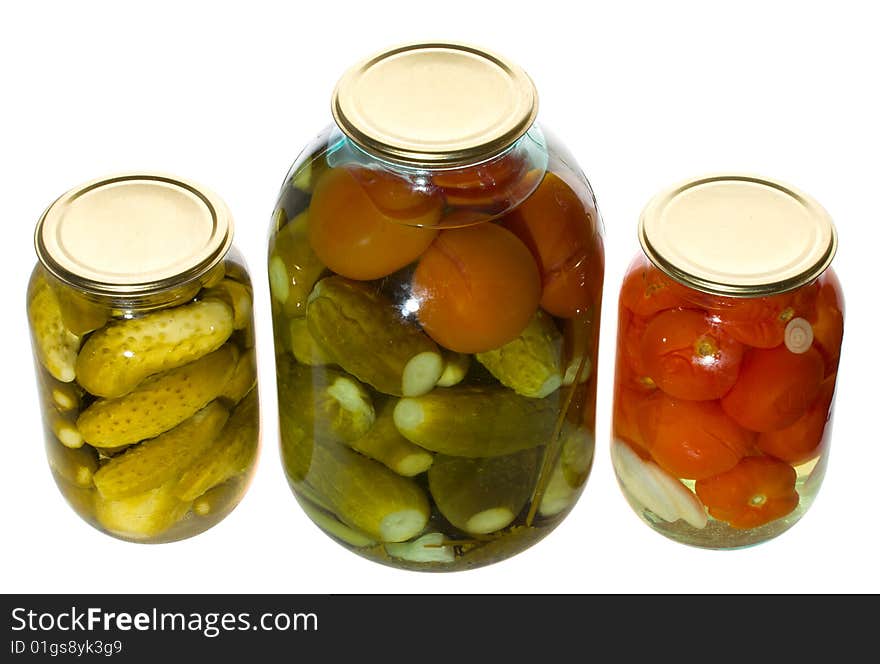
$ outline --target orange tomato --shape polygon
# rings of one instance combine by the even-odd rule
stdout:
[[[530,249],[538,265],[542,280],[541,308],[557,317],[568,318],[585,311],[593,304],[602,285],[604,270],[604,251],[597,230],[597,213],[590,203],[583,200],[556,174],[547,172],[538,187],[523,203],[504,219],[503,223]]]
[[[638,413],[639,429],[646,447],[655,461],[663,468],[676,477],[684,479],[700,479],[716,475],[732,468],[752,449],[754,435],[741,427],[723,412],[717,401],[691,401],[675,399],[658,391],[642,403]]]
[[[823,360],[817,350],[812,347],[800,354],[792,353],[784,345],[771,349],[753,349],[746,354],[740,369],[739,377],[733,387],[721,400],[723,410],[741,425],[753,431],[763,432],[780,430],[791,425],[803,415],[818,395],[824,374]]]
[[[765,297],[740,299],[720,297],[716,298],[718,320],[730,336],[744,344],[757,348],[774,348],[783,343],[786,326],[795,317],[809,318],[815,308],[817,289],[814,283],[792,292]]]
[[[528,172],[528,157],[521,151],[512,151],[488,161],[478,164],[461,168],[435,171],[431,177],[432,183],[443,191],[449,204],[455,206],[491,206],[511,199],[520,188]]]
[[[645,372],[664,392],[679,399],[700,400],[710,400],[720,398],[732,387],[737,377],[743,353],[743,346],[728,335],[702,311],[679,309],[661,312],[651,320],[641,336],[640,348],[641,362]]]
[[[517,337],[527,325],[537,309],[540,296],[540,278],[537,267],[528,249],[512,233],[492,222],[473,226],[441,231],[432,245],[422,256],[413,275],[412,294],[418,305],[418,318],[426,332],[439,344],[454,351],[466,353],[483,352],[497,348]]]
[[[707,508],[710,515],[716,519],[727,522],[731,527],[738,529],[755,528],[785,516],[793,511],[799,503],[799,497],[795,489],[796,473],[792,467],[781,461],[768,457],[749,456],[743,459],[733,469],[713,477],[697,480],[695,488],[697,495]]]
[[[335,272],[350,279],[365,280],[382,278],[411,263],[423,253],[435,238],[437,231],[431,228],[439,221],[443,206],[442,196],[435,192],[416,190],[408,180],[389,172],[352,165],[329,169],[319,179],[315,186],[309,209],[309,238],[311,246],[322,262]]]
[[[650,378],[642,360],[641,347],[642,337],[648,324],[646,320],[636,316],[622,307],[619,311],[619,323],[618,336],[620,347],[618,351],[618,362],[621,367],[619,370],[621,378],[627,386],[643,391],[651,391],[657,387],[654,381]],[[626,372],[622,372],[625,367]]]
[[[791,464],[799,464],[815,457],[820,453],[833,398],[836,378],[836,374],[832,374],[823,381],[817,398],[804,415],[789,426],[780,430],[762,433],[758,436],[756,445],[764,453]]]
[[[628,388],[624,384],[618,383],[614,395],[612,429],[614,439],[626,441],[643,459],[650,459],[650,454],[640,431],[638,415],[643,404],[647,397],[645,392]]]
[[[811,324],[814,336],[814,343],[825,361],[825,374],[829,375],[837,371],[844,329],[843,313],[844,305],[842,292],[837,278],[832,271],[828,270],[820,279],[820,286],[814,316],[808,319]]]
[[[681,295],[682,287],[646,260],[638,257],[630,267],[624,279],[621,289],[620,299],[621,303],[638,316],[649,317],[663,310],[689,306],[687,301]]]

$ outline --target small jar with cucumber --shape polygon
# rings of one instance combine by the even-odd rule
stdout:
[[[126,540],[155,543],[181,539],[200,533],[223,519],[240,502],[252,475],[259,442],[259,416],[251,283],[243,260],[232,246],[232,221],[226,206],[215,195],[191,183],[161,174],[123,174],[90,182],[65,193],[48,208],[37,225],[35,240],[38,259],[28,286],[27,305],[49,464],[60,493],[84,520],[108,534]]]

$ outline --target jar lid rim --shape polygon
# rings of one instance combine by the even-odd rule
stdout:
[[[94,179],[70,189],[51,204],[37,222],[34,239],[36,253],[41,264],[52,276],[73,287],[96,295],[111,296],[141,296],[159,293],[199,278],[214,268],[228,252],[233,239],[233,219],[225,203],[213,192],[188,180],[158,172],[127,172]]]
[[[638,234],[642,248],[649,260],[670,277],[694,289],[716,295],[744,298],[766,296],[791,291],[817,278],[831,263],[837,248],[837,233],[829,213],[813,198],[789,185],[774,179],[739,173],[723,173],[689,179],[659,193],[647,205],[640,216]]]
[[[407,44],[388,49],[363,60],[347,70],[336,84],[331,101],[332,114],[341,131],[363,149],[385,160],[430,168],[458,166],[486,160],[504,151],[525,134],[535,121],[538,108],[537,89],[523,69],[501,56],[481,48],[454,42],[424,42]]]

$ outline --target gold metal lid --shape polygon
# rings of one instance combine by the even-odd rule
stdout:
[[[800,191],[777,181],[745,175],[717,175],[687,181],[661,193],[651,200],[640,217],[639,238],[647,257],[669,276],[693,288],[713,294],[738,297],[754,297],[786,292],[805,284],[817,277],[829,266],[837,248],[837,234],[830,216],[818,202]]]
[[[65,193],[49,207],[38,222],[35,234],[35,247],[39,259],[49,272],[61,280],[77,288],[100,295],[143,295],[156,293],[199,277],[215,266],[227,252],[231,244],[233,233],[231,214],[220,198],[201,187],[180,179],[154,173],[117,175],[88,182]]]
[[[378,54],[349,69],[338,82],[332,98],[332,110],[335,121],[344,133],[362,148],[385,159],[411,165],[449,167],[482,161],[498,154],[526,133],[536,117],[538,105],[537,91],[532,81],[522,69],[499,56],[470,46],[452,43],[422,43],[401,46]]]

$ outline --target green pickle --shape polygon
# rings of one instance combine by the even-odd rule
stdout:
[[[62,315],[58,296],[50,284],[49,278],[42,269],[37,268],[32,275],[28,291],[28,312],[31,331],[37,359],[53,378],[63,383],[68,383],[76,379],[76,369],[77,355],[80,348],[81,338],[66,327]]]
[[[232,279],[225,278],[215,286],[205,290],[203,296],[205,300],[217,299],[221,300],[230,306],[233,312],[233,329],[238,330],[244,329],[253,317],[252,305],[252,296],[248,287]]]
[[[529,500],[535,479],[538,459],[538,449],[533,448],[510,455],[485,458],[466,458],[438,455],[428,473],[430,492],[440,512],[450,523],[466,533],[474,535],[486,535],[503,529],[512,523]]]
[[[572,428],[566,430],[559,454],[543,493],[538,509],[539,514],[544,517],[552,517],[562,513],[573,505],[588,477],[592,464],[594,449],[594,442],[592,434],[584,428]]]
[[[285,315],[291,317],[304,315],[308,297],[314,285],[324,272],[325,267],[314,253],[308,241],[308,216],[304,213],[288,221],[283,210],[279,210],[276,222],[279,229],[270,247],[269,270],[270,290],[274,301],[279,302]]]
[[[352,528],[343,523],[331,513],[315,505],[304,499],[300,503],[309,518],[318,526],[336,538],[349,545],[356,548],[374,546],[378,543],[371,537]]]
[[[118,397],[129,393],[150,375],[183,366],[219,348],[233,332],[233,312],[231,306],[213,298],[147,314],[142,317],[113,322],[92,334],[83,346],[76,360],[76,374],[80,385],[93,395],[106,397]]]
[[[34,343],[46,437],[46,452],[56,484],[75,511],[99,529],[122,539],[148,542],[173,541],[201,532],[220,520],[240,501],[252,474],[259,442],[259,424],[256,359],[253,347],[252,292],[246,272],[237,262],[226,260],[195,281],[172,288],[138,306],[127,300],[87,296],[47,275],[40,267],[35,270],[28,293],[28,311]]]
[[[253,463],[257,452],[259,417],[257,392],[252,392],[240,404],[218,435],[212,445],[193,461],[182,475],[175,487],[175,495],[183,501],[194,500],[207,491],[237,475],[244,473]]]
[[[441,227],[448,221],[449,246],[438,239],[407,265],[374,253],[385,249],[372,204],[387,218],[417,216],[436,203],[430,185],[418,195],[386,185],[383,174],[364,170],[368,201],[343,178],[346,205],[321,205],[322,184],[313,198],[313,184],[324,170],[362,166],[342,145],[325,140],[296,166],[279,194],[268,263],[276,360],[281,458],[288,481],[305,514],[332,539],[363,557],[394,567],[426,571],[455,571],[488,565],[519,553],[548,535],[576,503],[590,471],[593,457],[597,317],[593,297],[565,289],[583,287],[583,256],[564,244],[583,235],[567,227],[539,234],[540,210],[531,209],[523,220],[510,219],[510,227],[530,252],[534,241],[554,242],[544,276],[551,282],[561,270],[577,271],[552,285],[546,301],[540,297],[493,346],[461,342],[492,324],[475,316],[472,331],[465,315],[456,322],[465,327],[457,343],[454,329],[440,330],[445,320],[432,321],[424,300],[435,296],[418,278],[426,261],[432,288],[456,291],[446,305],[468,311],[469,286],[492,289],[490,264],[484,273],[468,263],[468,252],[456,245],[463,204],[482,199],[458,191],[452,176],[442,185],[445,204]],[[337,264],[318,229],[335,221],[355,238],[365,224],[363,254],[355,246],[341,245]],[[541,205],[569,205],[555,196],[564,185],[558,176]],[[571,215],[548,214],[547,223],[568,223],[579,218],[573,209]],[[513,281],[499,280],[498,302],[517,299],[505,291]],[[493,207],[488,223],[507,228],[508,220]],[[403,232],[393,251],[410,251]],[[319,261],[310,242],[321,249],[332,269]],[[445,284],[442,266],[449,263],[449,284]]]
[[[47,453],[51,469],[59,476],[68,482],[82,489],[94,488],[94,476],[98,469],[98,454],[93,448],[86,446],[71,448],[49,438],[47,442]]]
[[[328,440],[314,445],[308,470],[303,481],[329,505],[335,515],[346,525],[382,542],[398,542],[405,541],[419,534],[427,524],[430,514],[430,506],[424,490],[413,480],[401,476],[379,463],[355,452],[346,446]]]
[[[95,512],[97,520],[105,530],[124,539],[142,540],[159,536],[179,522],[190,511],[190,504],[180,500],[173,494],[173,483],[169,482],[153,489],[120,499],[107,499],[99,491],[95,497]]]
[[[497,349],[475,355],[477,360],[493,374],[502,384],[527,397],[543,398],[557,390],[563,383],[563,374],[560,364],[561,357],[562,337],[551,317],[539,310],[526,328],[517,338]]]
[[[393,412],[397,401],[388,398],[377,413],[375,422],[365,435],[349,442],[351,448],[381,463],[397,473],[407,477],[416,476],[428,470],[433,463],[434,457],[430,452],[412,443],[400,434],[394,422]]]
[[[503,387],[459,386],[450,388],[438,388],[426,395],[401,399],[395,408],[394,419],[400,433],[415,444],[432,451],[452,456],[475,458],[506,455],[545,444],[551,437],[558,414],[559,404],[552,396],[541,399],[523,397]]]
[[[99,493],[105,498],[111,499],[126,498],[158,487],[179,478],[197,459],[213,445],[229,416],[228,411],[216,401],[212,403],[173,429],[133,447],[106,463],[96,474],[94,480]]]
[[[289,342],[290,350],[296,360],[303,364],[314,366],[333,364],[333,358],[315,340],[309,329],[308,323],[305,317],[298,317],[290,320],[289,327]]]
[[[318,281],[310,296],[306,312],[309,328],[315,340],[342,368],[379,391],[389,395],[404,396],[424,394],[433,388],[443,373],[444,363],[438,347],[419,327],[402,319],[392,303],[367,285],[334,275]]]
[[[189,364],[150,377],[129,393],[117,398],[97,400],[80,414],[76,424],[87,443],[99,447],[112,447],[131,444],[157,436],[186,420],[220,395],[234,372],[239,352],[234,345],[229,344]]]
[[[230,402],[233,406],[238,403],[253,390],[257,382],[257,373],[256,354],[254,348],[250,348],[244,352],[240,353],[231,376],[223,387],[220,396]]]

